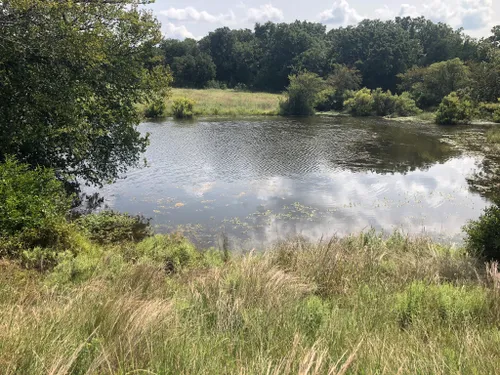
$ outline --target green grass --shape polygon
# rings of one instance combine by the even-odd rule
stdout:
[[[167,115],[172,117],[172,104],[175,99],[183,97],[189,98],[195,102],[194,111],[194,116],[241,116],[264,115],[278,115],[278,106],[281,95],[276,94],[252,92],[246,92],[230,90],[206,89],[201,90],[189,89],[173,89],[171,97],[167,101]]]
[[[488,130],[486,134],[486,139],[488,143],[493,144],[500,145],[500,129],[497,127],[494,128],[489,130]]]
[[[489,272],[483,264],[460,249],[435,244],[425,239],[413,239],[395,235],[387,239],[371,233],[314,244],[299,239],[286,241],[260,252],[226,258],[217,251],[199,252],[180,237],[153,237],[140,243],[100,247],[94,244],[75,258],[65,257],[53,272],[42,274],[21,269],[13,263],[0,263],[0,365],[4,374],[351,374],[494,374],[500,367],[500,274],[491,266]]]

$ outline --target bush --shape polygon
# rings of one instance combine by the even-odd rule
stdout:
[[[188,119],[192,118],[194,114],[193,110],[195,103],[193,100],[186,98],[179,98],[175,99],[172,105],[172,113],[175,119]]]
[[[24,251],[33,249],[37,247],[44,248],[57,248],[69,245],[67,240],[71,231],[66,221],[66,215],[71,207],[72,197],[67,195],[62,183],[56,179],[55,173],[49,169],[43,168],[29,169],[28,165],[19,163],[10,158],[0,165],[0,254],[16,257],[21,256]]]
[[[206,89],[216,89],[225,90],[228,88],[226,83],[219,81],[213,80],[211,80],[207,82],[205,86]]]
[[[316,100],[315,109],[322,112],[334,110],[338,109],[343,107],[343,103],[344,99],[342,94],[341,94],[336,90],[332,88],[327,88],[318,93]]]
[[[405,291],[399,294],[396,299],[396,311],[400,325],[405,328],[423,321],[433,323],[441,323],[459,325],[464,324],[464,321],[479,320],[487,316],[488,308],[488,298],[486,290],[480,287],[457,287],[450,284],[434,285],[429,285],[420,281],[416,281],[406,287]]]
[[[356,92],[347,92],[344,104],[345,109],[354,116],[367,116],[371,115],[384,116],[394,116],[405,117],[419,114],[421,111],[409,94],[405,92],[400,95],[394,95],[389,91],[384,92],[383,90],[379,88],[373,91],[365,88]]]
[[[481,256],[488,260],[495,260],[500,261],[500,208],[498,204],[494,204],[484,210],[483,214],[479,218],[478,220],[471,221],[463,228],[466,233],[466,244],[469,250],[480,256]]]
[[[344,108],[350,113],[355,116],[368,116],[373,114],[374,108],[374,100],[370,89],[365,88],[353,93],[351,98],[348,98],[344,103]]]
[[[496,123],[500,123],[500,98],[498,103],[480,103],[479,106],[479,112],[480,118],[490,120]]]
[[[443,125],[453,125],[461,123],[469,123],[473,115],[473,109],[472,102],[467,98],[460,98],[456,92],[452,92],[452,93],[445,97],[440,104],[436,113],[436,123]]]
[[[144,110],[144,116],[147,118],[153,118],[151,119],[164,117],[166,112],[166,105],[165,100],[163,97],[159,97],[150,101]]]
[[[156,235],[140,242],[137,246],[138,256],[144,260],[148,260],[162,264],[166,272],[170,273],[174,273],[178,272],[184,268],[200,264],[203,259],[203,254],[196,249],[187,239],[179,235]]]
[[[400,95],[394,95],[395,100],[394,101],[393,114],[400,117],[406,117],[416,115],[422,112],[417,106],[415,101],[411,97],[409,93],[404,92]]]
[[[305,115],[307,116],[314,115],[315,111],[314,110],[319,92],[324,88],[324,82],[316,73],[303,72],[289,76],[290,82],[285,94],[287,98],[279,104],[281,115]]]
[[[80,218],[76,222],[86,233],[91,241],[101,244],[109,244],[130,241],[139,242],[151,235],[152,231],[150,225],[149,220],[141,216],[132,216],[126,213],[120,213],[112,211],[104,211],[99,213],[86,215]]]
[[[386,116],[394,113],[395,104],[397,96],[393,96],[390,91],[384,92],[379,88],[372,92],[373,102],[373,110],[377,116]]]
[[[241,91],[245,92],[248,91],[248,86],[246,84],[242,83],[239,83],[235,85],[234,88],[235,91]]]

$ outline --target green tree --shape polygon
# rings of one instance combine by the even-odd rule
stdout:
[[[327,67],[327,52],[325,36],[326,28],[323,24],[296,21],[289,24],[283,23],[275,24],[270,22],[255,25],[255,33],[261,58],[255,84],[257,88],[273,91],[280,91],[289,84],[289,76],[299,73],[304,68],[316,74],[324,74]]]
[[[480,62],[471,64],[471,84],[473,97],[477,101],[496,103],[498,98],[500,98],[500,49],[495,48],[489,50],[485,59]]]
[[[245,84],[248,86],[252,86],[256,73],[259,59],[257,53],[255,36],[252,31],[247,29],[241,30],[232,30],[227,27],[223,27],[211,32],[199,42],[200,50],[210,55],[216,67],[216,79],[225,83],[232,87],[239,83]]]
[[[331,30],[327,35],[330,42],[331,59],[339,63],[359,69],[362,74],[364,86],[373,89],[379,88],[395,90],[397,82],[397,74],[405,72],[409,68],[417,63],[421,55],[422,51],[418,41],[411,38],[409,32],[394,21],[364,20],[356,26]]]
[[[289,77],[290,83],[286,90],[286,99],[280,103],[280,113],[283,115],[313,115],[318,93],[324,88],[324,82],[317,74],[309,72],[302,72]]]
[[[403,74],[398,75],[401,80],[399,87],[400,91],[407,91],[411,93],[418,105],[422,108],[430,107],[438,105],[444,97],[452,92],[467,89],[470,85],[470,69],[460,59],[456,58],[455,59],[436,63],[424,68],[415,67]]]
[[[0,162],[10,153],[22,162],[35,166],[45,166],[54,169],[58,176],[72,182],[83,181],[94,184],[101,184],[116,178],[129,167],[137,163],[148,142],[135,128],[140,119],[134,104],[154,96],[167,94],[171,79],[169,73],[159,63],[155,47],[161,39],[160,26],[151,13],[140,9],[145,0],[122,0],[110,1],[9,0],[0,2]]]
[[[435,23],[422,17],[397,17],[395,22],[408,32],[411,38],[417,40],[422,48],[422,54],[419,60],[419,65],[423,66],[427,66],[437,62],[460,58],[466,61],[475,58],[477,54],[478,45],[477,41],[464,34],[461,29],[455,30],[448,25],[440,22]]]
[[[192,39],[186,39],[182,41],[171,39],[165,39],[160,45],[165,64],[170,66],[174,80],[173,84],[177,87],[183,87],[202,88],[206,86],[207,82],[216,79],[216,66],[209,54],[201,51],[197,42]]]

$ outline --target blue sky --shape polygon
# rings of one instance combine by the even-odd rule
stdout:
[[[456,28],[463,27],[468,34],[476,37],[487,36],[491,27],[500,23],[500,0],[430,0],[426,1],[410,0],[317,0],[313,1],[281,0],[268,1],[252,0],[222,0],[209,2],[201,0],[157,0],[150,7],[162,23],[163,31],[167,37],[182,39],[188,37],[199,39],[217,27],[227,26],[231,28],[252,28],[256,22],[290,22],[297,19],[324,23],[330,28],[355,24],[365,18],[391,19],[399,15],[417,16],[422,15],[435,21],[445,22]]]

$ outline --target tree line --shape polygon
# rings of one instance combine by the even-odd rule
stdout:
[[[327,32],[325,25],[304,21],[296,21],[292,23],[274,23],[256,24],[254,29],[232,30],[226,27],[217,29],[198,41],[191,39],[183,40],[165,39],[160,43],[159,52],[172,70],[175,86],[199,88],[207,87],[245,87],[250,89],[274,92],[282,91],[289,83],[289,75],[306,70],[326,79],[339,64],[360,72],[362,87],[396,91],[401,81],[400,75],[412,69],[413,77],[417,78],[419,72],[418,68],[427,67],[435,63],[458,59],[466,63],[472,74],[488,86],[481,89],[481,95],[493,97],[500,88],[491,87],[492,75],[498,74],[498,53],[500,38],[500,26],[493,28],[491,36],[477,40],[464,33],[462,29],[455,29],[443,23],[435,23],[424,18],[399,17],[391,21],[365,20],[354,26],[336,28]]]

